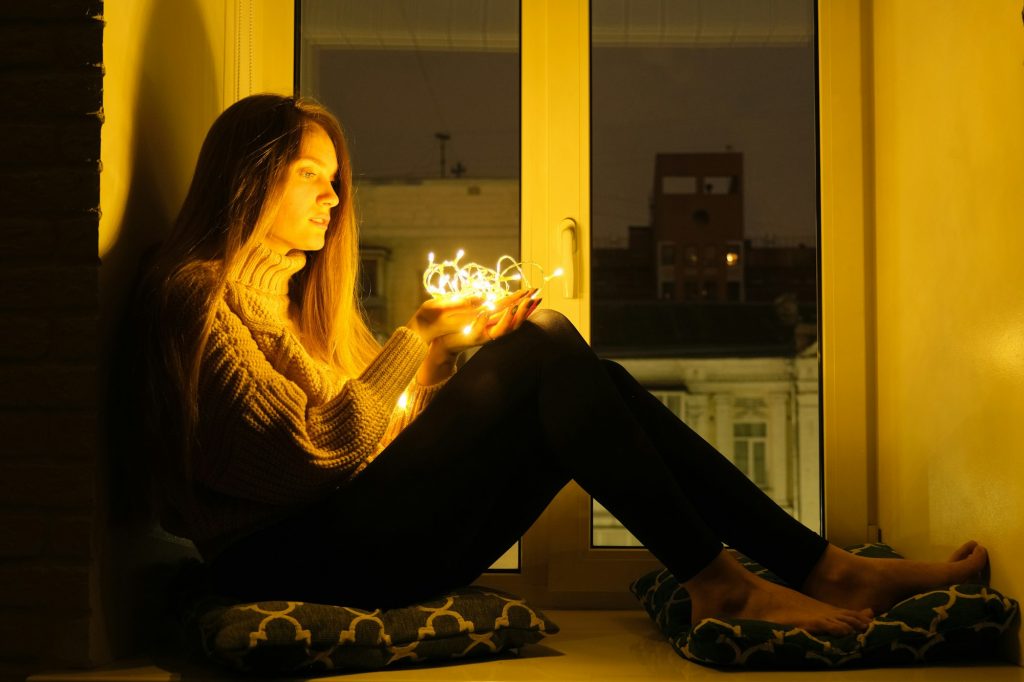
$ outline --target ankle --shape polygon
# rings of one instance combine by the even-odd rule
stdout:
[[[718,615],[725,615],[741,610],[746,604],[755,586],[756,577],[740,565],[728,550],[723,549],[715,559],[691,579],[682,583],[689,593],[696,612],[701,611]]]
[[[858,561],[859,558],[833,545],[829,544],[818,561],[812,568],[801,586],[801,591],[810,594],[817,588],[828,586],[845,586],[863,576],[869,570],[869,566]]]

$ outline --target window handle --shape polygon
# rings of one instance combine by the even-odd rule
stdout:
[[[561,266],[563,270],[562,280],[564,297],[568,299],[577,298],[576,275],[577,271],[579,254],[577,234],[577,224],[575,220],[567,217],[562,220],[559,225],[560,241],[560,252]]]

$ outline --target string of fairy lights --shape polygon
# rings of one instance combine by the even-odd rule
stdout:
[[[466,252],[460,249],[453,260],[436,261],[434,252],[428,253],[428,265],[423,274],[423,286],[435,300],[446,300],[476,297],[484,298],[484,305],[493,308],[495,302],[519,288],[533,288],[528,270],[536,270],[542,282],[546,282],[564,273],[560,267],[549,275],[545,275],[541,266],[532,262],[521,262],[508,255],[500,256],[494,269],[474,262],[460,263]]]
[[[423,274],[423,287],[436,300],[455,300],[476,297],[482,298],[484,307],[494,310],[497,301],[519,289],[533,288],[539,280],[542,284],[563,274],[562,268],[558,268],[547,276],[539,264],[532,262],[521,262],[506,254],[499,258],[495,268],[490,268],[474,262],[460,263],[465,254],[464,250],[459,249],[453,260],[436,261],[434,252],[428,253],[428,265]],[[535,299],[540,293],[540,286],[533,295]],[[468,334],[471,327],[467,327],[463,332]]]

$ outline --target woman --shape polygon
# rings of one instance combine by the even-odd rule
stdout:
[[[523,534],[560,488],[573,478],[625,524],[691,591],[695,619],[712,616],[761,619],[833,634],[862,630],[872,617],[908,594],[968,579],[985,566],[987,553],[972,541],[945,563],[874,561],[842,552],[794,520],[616,365],[597,358],[569,322],[555,312],[537,310],[532,290],[510,295],[491,313],[475,299],[446,305],[428,301],[380,347],[374,342],[356,306],[358,244],[348,152],[337,119],[312,101],[257,94],[232,105],[213,125],[202,148],[194,178],[172,234],[149,275],[151,430],[162,437],[162,519],[168,530],[192,539],[208,562],[221,590],[248,599],[294,599],[385,608],[410,603],[472,581]],[[766,582],[744,570],[722,547],[723,541],[760,561],[801,592]],[[484,346],[462,369],[453,371],[460,350]]]

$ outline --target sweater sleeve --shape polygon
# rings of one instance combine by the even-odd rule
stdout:
[[[420,337],[406,327],[399,328],[384,345],[380,353],[359,377],[347,380],[335,397],[315,405],[297,384],[275,370],[239,317],[222,301],[217,304],[212,330],[203,355],[199,391],[199,421],[200,453],[195,472],[205,485],[219,492],[241,498],[282,505],[309,500],[346,479],[375,450],[385,433],[401,393],[411,382],[427,351]]]
[[[384,448],[421,413],[447,383],[450,377],[429,386],[420,385],[417,381],[413,380],[403,395],[405,396],[405,401],[400,401],[396,409],[381,441],[380,450]]]

